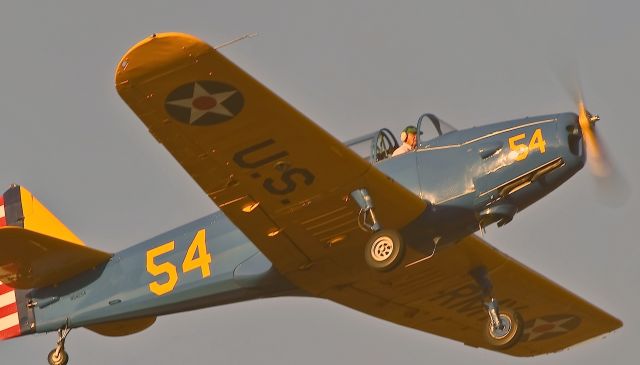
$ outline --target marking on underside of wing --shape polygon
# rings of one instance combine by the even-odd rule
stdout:
[[[180,122],[193,125],[208,125],[215,124],[227,121],[236,116],[242,109],[244,105],[244,99],[242,94],[232,86],[219,82],[207,80],[201,80],[182,85],[171,92],[165,99],[165,108],[168,114],[174,119]]]
[[[283,159],[289,156],[289,152],[283,149],[278,144],[274,139],[270,138],[245,148],[233,154],[233,160],[238,167],[245,169],[254,171],[247,171],[252,179],[259,179],[266,174],[255,171],[256,169],[264,169],[271,170],[277,174],[280,174],[279,178],[267,177],[263,180],[262,185],[263,189],[270,194],[277,197],[282,205],[289,205],[292,201],[286,196],[296,191],[300,183],[310,187],[314,182],[316,177],[308,168],[296,167],[292,166],[290,162]]]
[[[571,314],[555,314],[536,318],[525,323],[525,329],[523,335],[522,341],[535,341],[548,339],[565,334],[577,328],[581,322],[581,318]]]
[[[484,321],[488,319],[484,308],[482,291],[475,283],[470,283],[459,287],[439,291],[433,296],[427,299],[430,301],[448,310],[453,311],[459,314],[479,321]],[[513,298],[508,298],[499,297],[500,306],[520,313],[529,307],[529,306]]]

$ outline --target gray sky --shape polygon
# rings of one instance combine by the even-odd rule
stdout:
[[[637,119],[640,52],[640,5],[634,1],[239,1],[115,1],[89,2],[85,1],[5,1],[0,12],[0,188],[15,182],[27,187],[89,245],[112,253],[217,209],[119,98],[113,85],[113,69],[128,47],[154,32],[179,31],[193,34],[210,43],[218,44],[249,32],[259,32],[260,36],[223,49],[227,56],[340,139],[344,140],[389,125],[407,124],[423,112],[433,112],[460,129],[523,116],[576,110],[570,97],[558,81],[558,70],[572,65],[579,70],[589,109],[603,117],[598,126],[613,157],[633,188],[640,175],[636,145],[640,130]],[[381,364],[414,362],[496,364],[530,363],[571,364],[629,363],[636,355],[640,324],[638,286],[640,251],[636,224],[640,221],[638,190],[634,188],[625,206],[611,209],[598,200],[594,181],[585,169],[543,200],[518,215],[506,228],[490,228],[486,238],[500,249],[623,320],[626,326],[612,335],[554,355],[519,360],[388,323],[323,300],[282,298],[244,303],[163,317],[146,332],[122,338],[106,338],[83,329],[72,331],[67,342],[72,364],[163,363],[269,364],[288,363],[358,363]],[[25,337],[0,344],[0,363],[46,363],[45,356],[55,343],[55,334]]]

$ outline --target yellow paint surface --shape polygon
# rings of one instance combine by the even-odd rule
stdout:
[[[111,257],[110,254],[81,245],[44,234],[19,227],[7,226],[0,228],[0,281],[12,287],[21,289],[38,288],[55,284],[65,280],[108,261]]]
[[[24,187],[20,187],[20,193],[24,219],[24,228],[36,232],[63,240],[69,242],[80,245],[84,245],[84,243],[70,230],[54,215],[37,199]]]
[[[110,322],[86,326],[86,328],[101,335],[113,337],[118,336],[124,336],[136,333],[144,330],[151,326],[156,321],[156,317],[144,317],[142,318],[134,319]]]

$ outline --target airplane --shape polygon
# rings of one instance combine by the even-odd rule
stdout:
[[[416,149],[393,157],[400,143],[388,127],[342,143],[224,57],[216,48],[187,33],[153,34],[132,47],[120,60],[115,70],[115,85],[119,95],[218,207],[220,211],[161,234],[117,253],[109,253],[87,246],[24,187],[13,184],[0,198],[0,336],[5,339],[39,333],[58,332],[57,344],[47,357],[50,365],[64,365],[70,360],[64,344],[71,329],[82,327],[106,336],[125,336],[145,330],[161,315],[269,297],[300,296],[323,298],[388,321],[473,346],[515,356],[533,356],[555,352],[622,327],[622,322],[496,249],[475,233],[494,223],[503,227],[519,212],[560,186],[585,166],[588,157],[599,173],[609,168],[595,131],[596,115],[589,114],[580,99],[577,111],[516,119],[458,131],[433,114],[422,114],[415,123]],[[409,140],[406,132],[400,142]]]

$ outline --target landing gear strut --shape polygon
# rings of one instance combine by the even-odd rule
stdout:
[[[489,302],[485,304],[489,319],[487,323],[485,336],[492,346],[503,349],[515,345],[519,340],[522,333],[522,320],[517,313],[509,310],[504,310],[500,311],[498,303],[493,297]]]
[[[489,278],[486,268],[481,266],[473,269],[469,272],[481,289],[483,297],[487,300],[484,304],[484,307],[487,312],[488,320],[484,332],[485,337],[492,346],[499,349],[505,349],[513,346],[518,343],[523,331],[523,321],[520,315],[516,312],[508,309],[500,308],[498,302],[492,295],[493,287],[492,283]]]
[[[48,355],[48,361],[50,365],[67,365],[69,358],[68,353],[65,351],[64,346],[66,338],[70,331],[69,327],[65,327],[58,330],[58,338],[56,348],[51,351]]]
[[[387,271],[392,269],[402,260],[404,252],[404,244],[401,234],[395,230],[389,229],[383,229],[377,220],[374,210],[374,206],[373,201],[367,190],[363,189],[354,190],[351,195],[361,208],[358,219],[358,223],[363,230],[367,232],[373,232],[366,245],[364,251],[365,261],[372,269],[380,271]]]

